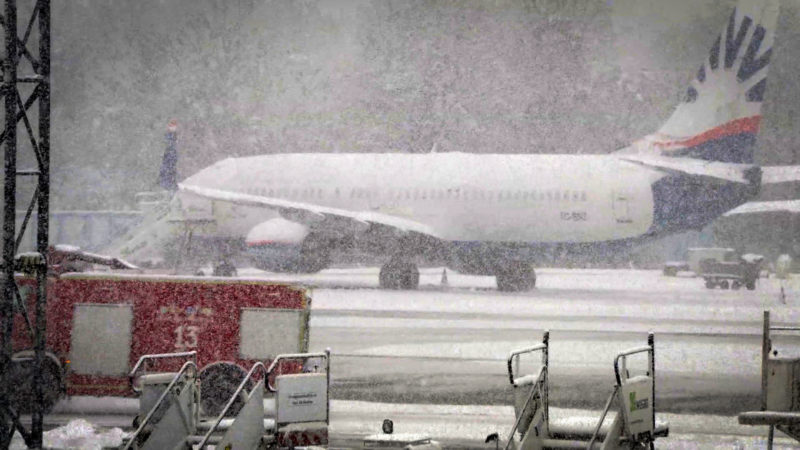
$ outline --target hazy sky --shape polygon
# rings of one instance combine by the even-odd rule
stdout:
[[[361,151],[421,152],[437,146],[438,151],[566,153],[608,153],[656,129],[669,115],[735,5],[735,1],[581,0],[416,1],[400,2],[342,0],[289,2],[245,0],[85,0],[53,3],[53,122],[54,202],[65,207],[110,207],[130,202],[135,192],[153,188],[163,151],[163,131],[169,118],[180,122],[180,172],[183,177],[227,156],[299,151]],[[783,1],[776,52],[771,67],[760,143],[770,147],[758,156],[763,164],[799,163],[800,133],[795,125],[800,88],[796,74],[800,46],[782,43],[796,40],[798,0]]]

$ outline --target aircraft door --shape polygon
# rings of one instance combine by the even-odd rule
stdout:
[[[624,190],[616,190],[613,192],[612,205],[615,219],[617,223],[633,223],[631,212],[631,196],[629,192]]]

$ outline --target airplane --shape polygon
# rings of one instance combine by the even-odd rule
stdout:
[[[316,272],[329,266],[344,252],[367,254],[382,260],[379,281],[383,289],[415,289],[419,283],[418,264],[442,264],[463,274],[493,275],[501,291],[520,291],[534,288],[537,279],[533,265],[554,252],[606,255],[626,246],[673,233],[703,228],[715,218],[757,196],[762,175],[753,158],[778,12],[777,1],[740,0],[685,93],[685,97],[661,128],[624,148],[606,155],[442,153],[416,154],[374,153],[370,154],[324,153],[273,154],[224,159],[184,179],[171,202],[171,212],[159,216],[160,223],[169,222],[182,229],[185,240],[168,248],[172,256],[190,252],[184,244],[194,240],[196,249],[211,250],[226,262],[242,251],[258,269],[281,272]],[[154,221],[125,245],[121,257],[132,258],[132,254],[163,237]]]

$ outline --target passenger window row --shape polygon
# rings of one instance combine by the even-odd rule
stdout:
[[[514,191],[506,190],[489,190],[453,188],[433,190],[419,189],[397,189],[391,188],[384,190],[380,196],[377,191],[361,188],[352,188],[349,193],[349,199],[357,199],[420,200],[441,200],[448,199],[482,201],[560,201],[583,202],[587,201],[587,192],[575,190],[518,190]],[[325,198],[326,192],[321,188],[306,188],[302,189],[251,187],[247,187],[246,194],[275,198],[311,200],[320,200]],[[337,187],[332,194],[336,198],[340,198],[340,191]]]

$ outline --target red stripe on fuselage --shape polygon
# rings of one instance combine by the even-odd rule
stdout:
[[[760,127],[761,115],[737,119],[690,138],[677,141],[672,141],[652,142],[653,145],[661,147],[692,147],[700,145],[708,141],[738,134],[749,133],[757,133]]]

